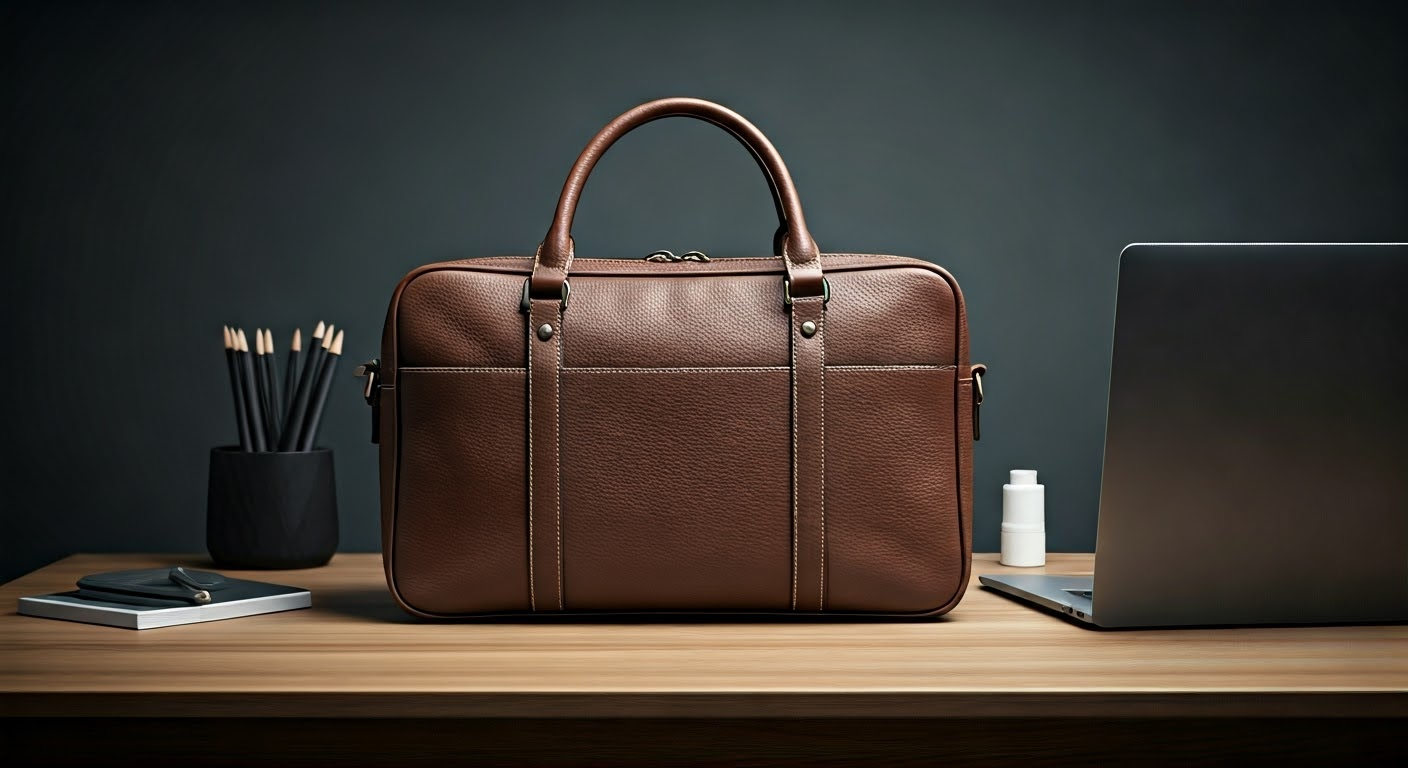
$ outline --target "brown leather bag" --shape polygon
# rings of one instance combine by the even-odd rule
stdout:
[[[924,261],[886,256],[820,253],[805,223],[799,197],[781,157],[758,128],[713,102],[676,98],[647,103],[616,118],[587,145],[566,180],[551,227],[534,256],[474,259],[423,266],[403,278],[390,304],[379,369],[370,363],[367,392],[380,440],[384,562],[390,588],[399,604],[416,616],[442,618],[512,614],[676,612],[850,614],[920,617],[944,614],[958,603],[970,578],[972,457],[983,368],[969,364],[965,310],[959,287],[947,271]],[[571,226],[581,192],[596,161],[620,136],[649,121],[674,116],[702,119],[731,133],[753,154],[772,186],[781,222],[772,257],[710,259],[702,256],[575,260]]]

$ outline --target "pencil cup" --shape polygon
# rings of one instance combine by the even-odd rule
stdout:
[[[303,452],[244,452],[237,446],[212,448],[210,457],[207,512],[207,548],[217,567],[240,569],[291,569],[325,565],[335,552],[339,539],[333,455],[329,448]]]

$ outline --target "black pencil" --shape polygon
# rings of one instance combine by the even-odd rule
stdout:
[[[277,366],[277,356],[274,346],[272,331],[266,328],[263,333],[266,356],[266,364],[265,369],[270,405],[269,419],[272,425],[272,430],[269,436],[270,445],[277,444],[279,431],[282,429],[283,401]]]
[[[237,432],[241,450],[247,452],[251,451],[251,440],[245,413],[242,388],[235,357],[235,340],[233,332],[229,327],[224,326],[224,348],[237,424]]]
[[[250,394],[247,390],[243,375],[244,356],[239,329],[231,327],[231,335],[234,363],[239,381],[239,393],[241,401],[241,409],[244,416],[244,423],[245,432],[249,435],[250,451],[255,451],[253,435],[253,421],[254,415],[250,408]]]
[[[265,335],[262,328],[255,328],[255,341],[258,342],[259,357],[255,359],[255,376],[259,376],[259,400],[265,410],[265,440],[269,442],[269,450],[272,451],[279,442],[279,424],[273,415],[273,392],[269,392],[269,346],[265,341]]]
[[[343,345],[343,332],[339,331],[329,347],[319,378],[316,399],[309,407],[307,421],[302,431],[300,447],[300,451],[311,451],[315,446],[321,420]]]
[[[319,321],[314,329],[309,348],[305,358],[299,383],[299,389],[303,386],[303,381],[311,378],[315,384],[319,369],[317,365],[320,360],[319,354],[323,340],[326,334],[326,327],[324,321]]]
[[[266,432],[266,440],[268,423],[267,416],[267,400],[264,383],[263,366],[262,332],[256,327],[255,338],[251,351],[252,355],[251,359],[255,381],[255,390],[260,406],[261,420]]]
[[[246,425],[250,434],[251,450],[256,451],[260,450],[256,437],[256,423],[262,423],[257,411],[258,395],[252,376],[246,376],[246,367],[253,364],[248,347],[247,338],[242,329],[233,329],[235,345],[235,358],[241,381],[241,391],[245,407]]]
[[[264,428],[264,416],[260,401],[254,368],[245,332],[241,328],[237,333],[240,348],[237,356],[240,360],[241,374],[246,404],[246,410],[251,431],[253,449],[258,452],[264,452],[269,450]]]
[[[291,406],[298,380],[298,367],[301,360],[301,348],[302,344],[301,329],[296,328],[293,334],[286,362],[283,385],[283,395],[284,409],[279,413],[284,420],[284,428],[287,429],[287,409]]]
[[[331,343],[331,334],[326,332],[324,324],[320,321],[314,333],[315,344],[309,349],[294,400],[289,407],[289,412],[279,443],[279,451],[296,451],[301,443],[302,427],[306,419],[308,406],[320,373],[320,363],[325,353],[324,343]]]
[[[316,348],[312,350],[311,369],[312,382],[311,387],[312,392],[316,392],[316,386],[323,367],[331,344],[335,337],[335,325],[329,322],[326,326],[324,334],[317,344]]]
[[[300,396],[306,397],[305,391],[316,385],[318,354],[321,350],[321,345],[326,333],[326,327],[323,321],[319,321],[313,332],[309,348],[302,356],[301,374],[297,378],[293,391],[293,395],[286,405],[286,412],[285,423],[294,425],[293,445],[297,444],[297,433],[302,421],[302,414],[295,420],[293,412]]]

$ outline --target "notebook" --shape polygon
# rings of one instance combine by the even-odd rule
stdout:
[[[91,599],[80,597],[77,590],[55,594],[19,598],[18,614],[140,630],[222,620],[311,607],[311,593],[305,589],[230,578],[225,588],[213,593],[211,602],[203,605],[186,605],[171,607],[146,606]]]

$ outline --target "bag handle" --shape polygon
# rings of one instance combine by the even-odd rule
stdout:
[[[552,224],[535,258],[527,293],[534,299],[562,298],[574,251],[571,227],[582,191],[594,166],[615,141],[639,126],[665,117],[687,117],[704,121],[725,129],[749,150],[768,178],[780,219],[779,236],[774,238],[775,252],[780,250],[787,272],[787,295],[789,299],[823,295],[824,287],[818,248],[806,227],[798,193],[782,158],[762,132],[740,115],[716,103],[690,98],[669,98],[646,103],[622,114],[601,130],[579,155],[562,190]]]

